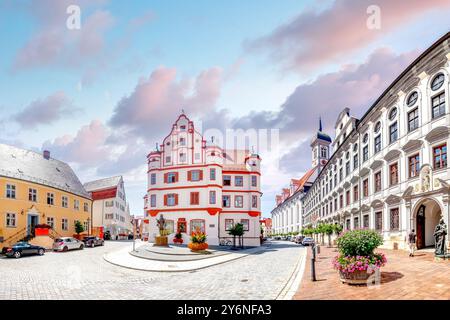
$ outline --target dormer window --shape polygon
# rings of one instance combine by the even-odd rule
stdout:
[[[185,125],[181,125],[180,128],[182,130],[186,130],[186,126]]]
[[[170,146],[170,142],[167,142],[166,145],[169,146]]]
[[[186,141],[185,138],[180,138],[179,142],[181,146],[185,146],[186,145]]]

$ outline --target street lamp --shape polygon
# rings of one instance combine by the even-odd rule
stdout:
[[[90,234],[90,219],[88,216],[87,221],[87,227],[88,237]]]

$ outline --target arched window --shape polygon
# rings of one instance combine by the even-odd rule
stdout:
[[[368,141],[368,133],[366,133],[363,138],[363,143],[367,143]]]
[[[353,152],[357,152],[358,150],[358,144],[354,144],[353,148]]]
[[[439,74],[435,76],[432,82],[431,87],[432,90],[435,91],[441,88],[444,82],[445,77],[443,73],[439,73]]]
[[[346,154],[346,159],[348,160],[350,158],[350,154],[348,151]]]
[[[418,93],[419,92],[415,91],[413,92],[412,92],[409,96],[407,100],[407,106],[410,107],[414,106],[416,103],[418,99]]]
[[[376,126],[375,124],[374,132],[377,133],[380,131],[381,127],[381,122],[379,122],[381,121],[377,122]]]
[[[389,120],[391,120],[391,121],[395,119],[397,114],[397,108],[394,107],[390,112],[389,115]]]

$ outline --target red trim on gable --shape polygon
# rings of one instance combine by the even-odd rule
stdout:
[[[187,189],[204,188],[215,187],[222,188],[222,186],[217,184],[209,184],[207,185],[201,185],[183,186],[174,187],[156,188],[150,188],[147,190],[148,192],[153,191],[175,190],[178,189]],[[256,191],[250,191],[253,192],[258,192]],[[241,191],[244,192],[246,191]]]
[[[197,168],[201,168],[205,167],[216,166],[222,168],[222,165],[216,164],[204,164],[200,165],[200,164],[198,165],[190,165],[174,166],[162,168],[153,168],[148,170],[147,173],[149,173],[153,171],[158,171],[175,170],[180,169]]]
[[[115,198],[117,193],[117,187],[115,187],[113,188],[107,189],[99,191],[95,191],[91,192],[93,201],[94,200],[102,200],[111,198]]]
[[[251,175],[253,174],[261,176],[261,174],[260,172],[252,171],[241,171],[233,170],[235,171],[231,170],[229,171],[227,170],[223,170],[223,174],[238,174]]]

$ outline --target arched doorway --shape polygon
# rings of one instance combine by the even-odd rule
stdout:
[[[431,199],[427,199],[422,202],[418,207],[416,211],[416,224],[417,244],[417,248],[420,249],[428,247],[431,247],[435,245],[435,240],[433,235],[435,227],[438,224],[441,217],[441,207],[436,201]]]

